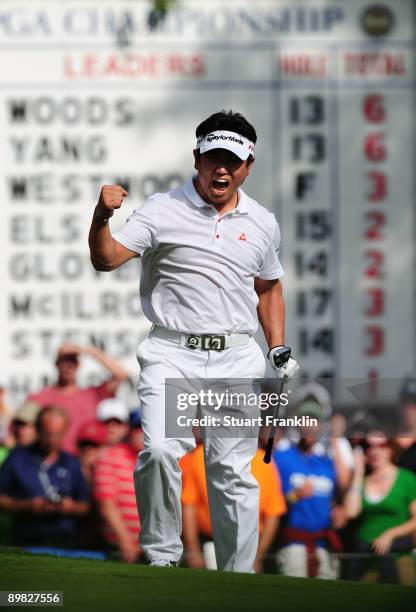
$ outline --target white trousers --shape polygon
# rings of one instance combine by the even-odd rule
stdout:
[[[168,438],[165,434],[165,378],[262,378],[265,371],[265,358],[258,344],[252,338],[247,345],[229,348],[222,351],[204,351],[185,348],[166,340],[151,336],[139,345],[137,355],[141,370],[138,390],[144,438],[144,450],[139,454],[134,476],[136,496],[141,523],[140,543],[149,560],[161,558],[176,561],[180,560],[183,550],[181,539],[182,524],[181,501],[181,471],[177,461],[196,445],[194,438]],[[209,503],[218,569],[252,573],[258,544],[258,484],[251,472],[251,462],[257,450],[257,437],[219,438],[209,435],[204,441],[204,455]]]
[[[298,577],[308,577],[307,560],[307,554],[306,547],[302,544],[296,544],[294,543],[282,548],[277,554],[276,558],[280,573],[287,576]],[[319,562],[317,574],[316,578],[327,579],[337,579],[339,574],[339,562],[335,555],[330,553],[325,549],[321,547],[316,547],[316,556]]]

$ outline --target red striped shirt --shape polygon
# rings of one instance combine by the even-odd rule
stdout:
[[[128,444],[119,444],[103,450],[95,466],[93,484],[93,494],[98,501],[107,500],[114,500],[122,519],[134,541],[137,542],[140,529],[139,519],[136,502],[133,479],[133,473],[138,455]],[[105,538],[112,543],[118,542],[115,535],[109,526],[105,524],[104,529]]]

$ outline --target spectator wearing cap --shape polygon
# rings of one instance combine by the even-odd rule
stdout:
[[[10,431],[13,441],[13,446],[27,446],[35,442],[37,435],[35,423],[39,412],[41,408],[39,404],[28,400],[21,405],[15,413],[10,426]]]
[[[116,432],[120,435],[123,430],[127,433],[127,441],[114,443],[115,435],[112,439],[113,444],[104,448],[95,466],[93,482],[93,495],[98,505],[99,511],[103,521],[103,535],[109,551],[117,550],[124,561],[131,563],[135,562],[140,558],[139,535],[139,521],[133,479],[133,473],[136,463],[138,452],[143,449],[143,435],[139,421],[135,420],[130,427],[128,408],[108,400],[100,404],[98,414],[101,420],[107,424],[112,420],[119,420],[124,429],[118,427]],[[113,435],[114,429],[109,429]]]
[[[398,457],[398,465],[403,468],[409,469],[416,474],[416,379],[406,378],[403,384],[400,396],[400,400],[403,423],[403,432],[398,436],[397,441],[400,446],[401,450]]]
[[[209,510],[204,461],[203,447],[200,443],[196,448],[182,458],[180,464],[182,475],[183,536],[185,548],[186,562],[189,567],[200,568],[216,569],[216,565],[210,558],[211,545],[213,537]],[[281,490],[280,478],[274,464],[267,465],[263,461],[264,450],[258,449],[251,465],[252,473],[259,484],[259,529],[260,535],[255,564],[255,570],[260,573],[263,568],[263,561],[275,538],[278,529],[280,517],[286,512],[286,502]]]
[[[128,378],[128,374],[122,366],[114,359],[95,347],[83,347],[70,343],[65,343],[59,349],[55,363],[58,371],[58,378],[56,384],[29,395],[28,399],[36,402],[43,406],[53,404],[61,407],[68,412],[69,420],[69,425],[63,441],[63,449],[72,453],[77,453],[77,440],[79,431],[85,423],[95,419],[97,405],[99,401],[105,398],[113,397],[119,385]],[[87,356],[94,359],[110,373],[110,377],[100,385],[83,388],[79,387],[76,381],[76,376],[79,368],[80,356]]]
[[[396,583],[400,582],[398,569],[393,554],[408,553],[413,549],[412,534],[416,533],[416,476],[408,470],[398,467],[396,463],[398,446],[394,439],[388,438],[381,432],[374,432],[365,438],[364,455],[360,448],[355,449],[356,468],[353,482],[345,499],[346,510],[349,518],[358,518],[358,521],[354,551],[359,554],[348,562],[347,578],[354,579],[361,578],[368,564],[363,556],[373,553],[377,556],[380,582]],[[367,467],[368,474],[364,475]]]
[[[76,542],[77,524],[76,518],[83,515],[89,510],[89,496],[87,486],[78,459],[62,450],[61,446],[68,420],[66,412],[59,407],[49,406],[41,410],[37,416],[36,427],[38,436],[35,444],[14,448],[0,469],[0,508],[13,516],[13,541],[15,545],[29,546],[53,546],[73,548]]]
[[[281,477],[282,485],[288,506],[288,510],[282,522],[281,537],[281,547],[277,555],[277,562],[281,573],[290,576],[304,577],[313,576],[329,579],[337,578],[339,562],[330,552],[339,552],[341,543],[333,529],[332,513],[335,498],[336,482],[336,473],[334,459],[315,450],[320,430],[319,421],[322,416],[321,406],[312,402],[305,402],[299,409],[299,416],[310,417],[318,420],[318,426],[306,426],[300,428],[300,440],[294,445],[286,440],[278,446],[273,456]]]
[[[115,398],[101,400],[97,406],[97,420],[104,426],[105,432],[105,444],[111,446],[116,445],[124,441],[128,434],[129,430],[129,411],[126,405],[121,399]]]

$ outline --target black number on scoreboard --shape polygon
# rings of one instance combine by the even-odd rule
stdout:
[[[296,239],[301,240],[309,240],[319,241],[327,239],[331,236],[332,228],[330,217],[330,211],[323,210],[323,211],[316,210],[312,212],[301,212],[296,215]]]
[[[326,144],[325,135],[318,133],[309,133],[307,134],[297,135],[293,137],[293,159],[296,161],[306,161],[310,163],[318,163],[323,162],[326,158]]]
[[[322,328],[316,331],[312,331],[307,328],[299,328],[299,335],[298,350],[300,354],[305,355],[313,351],[321,352],[327,354],[333,354],[334,350],[334,333],[332,328]]]
[[[328,253],[323,251],[319,251],[308,257],[304,252],[295,252],[294,256],[295,258],[295,268],[298,277],[302,277],[308,273],[312,273],[322,277],[327,277],[329,264],[328,259]]]
[[[323,316],[326,312],[330,304],[332,296],[332,290],[325,288],[316,287],[308,291],[304,290],[298,291],[297,296],[297,314],[301,317],[309,315],[316,316]]]
[[[325,107],[324,100],[321,96],[310,95],[302,97],[294,97],[289,100],[289,114],[291,123],[296,124],[317,125],[323,123],[325,116]]]

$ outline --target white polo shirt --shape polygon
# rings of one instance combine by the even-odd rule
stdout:
[[[140,293],[144,315],[153,323],[173,330],[190,333],[245,333],[254,334],[258,326],[257,311],[258,297],[254,289],[254,278],[275,279],[282,277],[284,272],[278,258],[280,235],[279,226],[274,215],[239,189],[239,202],[237,207],[221,217],[214,206],[207,203],[197,194],[191,177],[185,185],[166,193],[158,193],[148,198],[143,205],[132,213],[124,226],[113,234],[114,239],[142,257]]]

